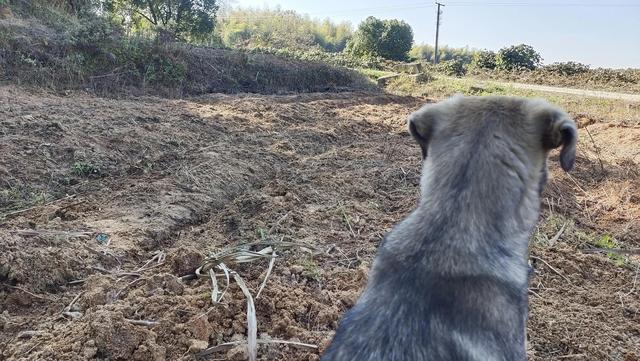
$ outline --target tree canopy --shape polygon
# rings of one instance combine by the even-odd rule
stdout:
[[[406,22],[394,19],[390,20],[381,20],[374,17],[368,17],[359,26],[352,39],[347,46],[347,50],[353,54],[359,56],[379,56],[387,59],[396,60],[406,60],[413,43],[413,32],[410,26]]]
[[[524,69],[533,70],[537,68],[541,64],[542,58],[540,54],[535,49],[529,45],[523,44],[502,48],[498,53],[496,59],[496,68],[504,70],[520,70]]]
[[[139,27],[143,27],[145,21],[157,30],[168,32],[174,35],[194,39],[205,37],[212,33],[215,27],[216,13],[218,9],[218,0],[103,0],[103,6],[109,15],[123,21],[128,21]]]

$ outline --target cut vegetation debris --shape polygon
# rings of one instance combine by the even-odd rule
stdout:
[[[272,272],[277,256],[273,246],[268,246],[257,251],[249,250],[253,246],[260,246],[270,242],[262,241],[256,243],[227,248],[206,258],[203,263],[195,272],[198,277],[210,279],[212,285],[211,300],[214,305],[220,303],[228,290],[231,276],[242,290],[247,302],[247,339],[246,344],[250,361],[256,361],[258,349],[257,333],[258,329],[254,299],[248,287],[243,279],[238,273],[226,265],[234,265],[257,262],[268,258],[269,262],[266,274],[256,295],[258,299]],[[226,343],[206,350],[200,355],[205,355],[220,350],[232,345],[238,345],[242,343]],[[300,244],[279,241],[273,243],[283,248],[289,248]],[[221,292],[217,278],[223,278],[225,282],[224,288]],[[295,342],[281,342],[277,343],[298,344]],[[216,268],[222,273],[215,273]]]

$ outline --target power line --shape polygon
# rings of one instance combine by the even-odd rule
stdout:
[[[429,8],[435,7],[435,5],[427,3],[421,2],[419,3],[407,4],[399,6],[385,6],[349,9],[328,12],[308,13],[296,13],[303,16],[326,16],[349,15],[362,13],[363,14],[367,14],[397,11],[398,10],[409,10]],[[226,19],[242,20],[247,19],[255,19],[279,17],[288,12],[294,11],[296,10],[288,10],[268,9],[265,9],[270,11],[277,12],[279,14],[259,15],[233,16],[223,17]],[[256,8],[245,8],[259,11],[264,9]]]
[[[606,8],[629,7],[640,7],[640,3],[560,3],[556,2],[552,3],[512,2],[457,2],[447,2],[447,6],[458,7],[468,7],[491,6],[518,7],[516,6],[529,7],[599,7]]]
[[[497,2],[493,1],[483,2],[457,1],[450,1],[440,6],[461,7],[482,7],[486,6],[501,7],[554,7],[597,8],[635,8],[640,7],[640,3],[584,3],[568,2],[564,3],[560,2],[546,2]],[[360,8],[347,9],[335,11],[314,13],[310,13],[298,14],[303,16],[318,17],[327,17],[343,15],[376,14],[408,10],[415,10],[436,7],[436,5],[423,2],[393,6],[383,6]],[[234,16],[225,16],[220,18],[227,20],[239,20],[266,19],[280,17],[284,13],[295,10],[266,9],[279,12],[281,14]],[[252,8],[259,11],[261,8]]]

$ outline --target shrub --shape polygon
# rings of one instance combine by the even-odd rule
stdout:
[[[410,26],[406,22],[397,20],[381,20],[374,17],[369,17],[358,26],[358,29],[351,40],[347,45],[346,50],[350,53],[357,56],[376,56],[392,60],[406,60],[409,52],[413,43],[413,32]]]
[[[269,54],[297,60],[321,62],[336,66],[341,66],[350,68],[383,69],[382,58],[373,56],[366,55],[358,57],[347,53],[327,53],[317,48],[308,50],[280,49],[261,47],[250,48],[250,53],[259,54]]]
[[[542,67],[543,71],[563,76],[569,76],[587,73],[590,69],[589,66],[578,62],[568,61],[570,62],[558,62]]]
[[[541,64],[542,59],[539,53],[534,50],[530,45],[523,44],[503,48],[498,52],[496,60],[496,68],[503,70],[534,70]]]
[[[462,60],[457,59],[455,60],[450,60],[441,62],[436,65],[436,70],[441,73],[451,76],[464,76],[467,70]]]
[[[471,64],[472,67],[478,69],[487,69],[492,70],[496,68],[496,59],[497,55],[495,52],[487,50],[481,50],[475,52],[472,59]]]
[[[122,33],[121,29],[115,26],[101,18],[97,17],[80,19],[79,23],[72,25],[67,29],[65,38],[78,49],[84,51],[93,55],[97,55],[101,54],[103,49],[111,47],[121,39]]]
[[[439,58],[438,56],[439,61],[458,60],[466,65],[471,63],[475,51],[467,47],[455,48],[444,45],[438,48]],[[412,58],[419,60],[424,60],[433,63],[435,51],[434,47],[428,44],[421,44],[419,45],[415,45],[411,50],[409,54]]]

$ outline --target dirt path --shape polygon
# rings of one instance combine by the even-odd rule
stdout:
[[[502,86],[545,92],[550,92],[575,95],[587,97],[592,97],[610,99],[614,99],[635,102],[640,102],[640,94],[636,94],[612,92],[581,89],[551,86],[532,84],[505,82],[498,82],[490,81],[490,83]],[[485,82],[483,81],[477,80],[480,82]]]
[[[246,301],[240,288],[233,282],[221,304],[211,304],[211,280],[179,278],[194,272],[208,253],[250,242],[296,242],[296,247],[279,250],[273,272],[256,304],[259,337],[319,345],[318,349],[271,344],[259,348],[259,360],[317,360],[345,310],[352,305],[366,280],[368,266],[384,233],[410,210],[416,202],[420,168],[420,152],[405,131],[405,118],[425,100],[372,93],[311,94],[286,96],[216,95],[187,100],[171,100],[155,98],[105,99],[79,93],[66,97],[1,85],[0,132],[0,360],[193,360],[201,348],[246,339]],[[598,149],[581,133],[576,171],[571,178],[557,170],[555,153],[551,165],[553,176],[544,197],[544,219],[532,240],[536,274],[531,285],[530,360],[579,357],[583,360],[638,360],[640,303],[636,286],[638,258],[623,259],[581,252],[608,236],[621,248],[640,247],[640,152],[640,129],[609,122],[589,126]],[[255,295],[266,273],[267,261],[234,267]],[[203,359],[246,360],[242,345],[223,349]]]

